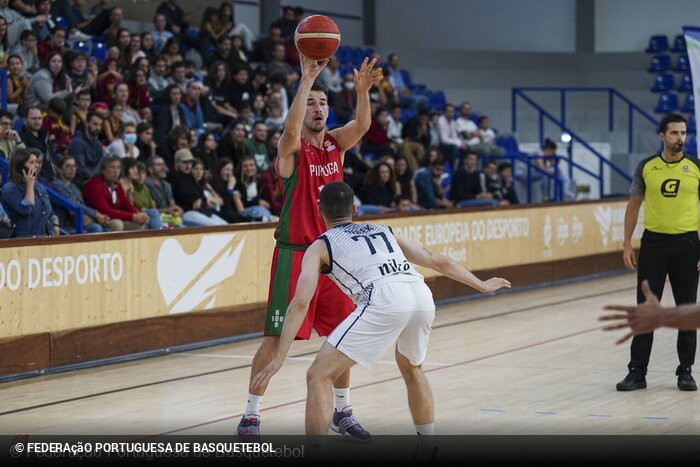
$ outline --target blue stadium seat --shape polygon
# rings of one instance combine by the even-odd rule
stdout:
[[[689,72],[690,70],[690,65],[689,60],[687,55],[683,54],[679,55],[675,66],[674,71],[679,72]]]
[[[349,52],[349,48],[345,46],[340,46],[336,53],[337,56],[340,62],[343,63],[351,61],[351,55]]]
[[[655,78],[651,91],[657,93],[662,93],[667,92],[674,89],[674,79],[673,75],[664,73],[665,74],[658,74]]]
[[[338,121],[337,116],[334,111],[332,107],[329,107],[329,112],[326,124],[329,129],[333,129],[337,127],[338,125]]]
[[[416,115],[416,111],[408,109],[402,109],[400,119],[403,123],[407,122],[410,118],[412,118]]]
[[[647,53],[655,53],[664,52],[669,49],[669,45],[667,36],[663,35],[655,35],[650,37],[648,46],[646,50]]]
[[[13,129],[18,132],[21,131],[21,130],[24,125],[25,119],[21,117],[18,117],[15,121],[14,126],[13,124]]]
[[[58,26],[67,31],[68,29],[68,25],[65,19],[66,18],[64,18],[60,16],[57,16],[54,18],[53,19],[57,26]]]
[[[357,47],[353,48],[352,49],[352,61],[358,64],[361,64],[365,57],[364,53],[364,49]]]
[[[693,86],[691,74],[687,73],[683,75],[682,75],[679,82],[677,89],[680,92],[692,92],[693,90]]]
[[[689,118],[688,120],[687,127],[687,132],[690,133],[696,133],[696,118],[695,113],[692,113]]]
[[[689,155],[697,157],[698,156],[697,145],[697,137],[695,136],[691,136],[686,142],[685,149],[685,153]]]
[[[399,73],[403,79],[404,83],[410,88],[413,84],[409,73],[407,70],[403,69],[399,69]]]
[[[200,30],[197,28],[191,27],[187,29],[187,35],[191,37],[198,37],[199,35]]]
[[[658,55],[652,56],[650,65],[647,71],[654,73],[662,73],[671,70],[672,66],[671,60],[671,56],[665,54],[663,55]]]
[[[686,44],[685,39],[683,34],[679,34],[675,36],[673,44],[671,51],[675,53],[685,53],[687,49],[686,48]]]
[[[90,47],[86,42],[78,41],[73,44],[73,49],[87,54],[91,52]]]
[[[679,100],[677,95],[673,94],[660,94],[656,107],[654,110],[657,113],[666,114],[678,110],[679,104]]]
[[[498,135],[495,140],[495,144],[500,147],[503,147],[506,151],[508,153],[518,152],[518,144],[516,139],[512,136],[506,136]]]
[[[103,62],[106,58],[107,53],[108,49],[104,43],[94,42],[92,49],[92,56],[101,62]]]
[[[681,107],[681,112],[686,113],[692,113],[695,111],[694,106],[694,93],[690,93],[686,95],[686,96]]]

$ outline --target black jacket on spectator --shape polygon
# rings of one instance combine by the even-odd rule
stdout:
[[[216,183],[212,180],[212,186],[218,195],[222,198],[224,202],[220,211],[216,214],[229,223],[233,223],[248,222],[252,220],[250,217],[240,215],[234,206],[232,195],[227,192],[227,186],[222,183]]]
[[[167,181],[171,184],[175,201],[184,211],[189,211],[193,209],[193,205],[198,199],[202,199],[201,207],[198,211],[211,215],[211,210],[207,210],[207,202],[203,190],[198,186],[196,181],[192,175],[174,170],[168,173]]]
[[[41,151],[44,156],[44,162],[41,171],[39,175],[39,179],[44,182],[49,183],[55,179],[57,171],[56,166],[59,158],[54,152],[48,133],[42,130],[39,130],[36,137],[25,125],[21,129],[19,133],[20,138],[24,143],[26,148],[35,148]]]
[[[247,155],[247,151],[245,145],[245,143],[239,147],[234,146],[229,137],[225,137],[220,139],[219,144],[217,150],[218,158],[226,157],[232,160],[235,168],[239,165],[239,162],[244,155]]]
[[[74,183],[81,188],[89,178],[95,175],[95,171],[100,160],[103,156],[103,151],[102,146],[98,138],[90,140],[81,132],[76,131],[75,135],[71,141],[67,151],[70,155],[74,157],[76,161],[77,171]]]
[[[185,14],[182,8],[178,5],[174,5],[174,10],[164,1],[158,6],[156,10],[156,14],[163,14],[166,19],[166,29],[170,31],[173,25],[178,25],[181,29],[185,29]]]
[[[358,196],[363,204],[382,206],[390,208],[395,198],[395,192],[387,185],[379,186],[364,184],[360,189]]]
[[[515,190],[512,184],[509,186],[501,185],[500,192],[500,199],[506,200],[510,202],[510,204],[519,204],[519,199]]]
[[[234,187],[234,191],[238,191],[241,196],[241,200],[245,208],[252,206],[258,205],[262,195],[262,186],[258,178],[255,183],[257,188],[257,196],[249,199],[247,195],[246,185],[238,178],[236,184]]]
[[[165,144],[166,142],[169,131],[173,128],[174,124],[169,104],[160,104],[154,115],[154,137],[158,146]],[[185,124],[184,113],[180,107],[177,108],[181,126]]]
[[[402,138],[410,138],[411,141],[417,142],[421,144],[426,147],[426,148],[430,146],[430,142],[431,140],[429,131],[423,132],[418,123],[418,117],[411,117],[404,125],[402,131]]]
[[[450,191],[451,200],[455,203],[464,200],[475,199],[478,194],[484,191],[482,183],[483,173],[476,171],[469,173],[462,169],[460,169],[455,174],[452,180]]]

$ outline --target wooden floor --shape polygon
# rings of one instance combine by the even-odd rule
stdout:
[[[436,401],[436,434],[700,434],[700,394],[679,392],[674,373],[677,363],[674,330],[657,331],[647,379],[649,388],[631,393],[615,392],[615,383],[625,376],[629,345],[614,346],[615,334],[600,332],[597,319],[604,304],[633,302],[635,275],[629,274],[592,281],[502,295],[440,307],[431,338],[430,349],[425,367]],[[67,373],[0,384],[0,433],[63,434],[232,434],[245,406],[251,359],[260,341],[256,339],[228,345]],[[370,370],[359,367],[353,370],[351,398],[357,417],[372,434],[413,434],[402,381],[390,352]],[[263,403],[263,432],[267,434],[302,434],[305,392],[305,373],[322,341],[318,339],[293,345],[290,359],[274,379]],[[671,295],[668,285],[663,302],[670,303]]]

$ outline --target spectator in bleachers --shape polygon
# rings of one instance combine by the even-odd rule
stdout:
[[[114,98],[115,103],[122,107],[121,116],[121,121],[124,123],[132,123],[135,125],[141,122],[141,118],[138,112],[134,108],[129,105],[129,87],[127,83],[122,82],[115,87]]]
[[[234,223],[247,222],[253,219],[249,216],[243,216],[239,214],[233,202],[234,194],[234,188],[237,182],[234,172],[234,167],[232,161],[227,158],[220,158],[215,163],[212,169],[211,186],[222,200],[221,210],[217,214],[229,223]]]
[[[7,42],[6,44],[7,48],[11,47],[18,42],[22,31],[28,29],[32,29],[33,23],[45,22],[47,18],[43,14],[32,18],[28,18],[24,16],[17,11],[7,6],[7,0],[0,1],[0,17],[4,22],[6,29],[5,34],[7,38],[2,37],[0,42]],[[7,51],[6,47],[3,51]]]
[[[179,6],[177,4],[176,0],[164,0],[158,7],[155,14],[164,14],[166,21],[166,29],[177,35],[187,30],[189,26],[189,17],[185,14],[183,9]]]
[[[16,109],[17,105],[23,103],[25,100],[25,95],[27,90],[31,84],[31,77],[24,74],[22,58],[18,55],[12,54],[8,58],[7,93],[7,100],[8,104],[14,104],[13,106],[8,105],[8,108]]]
[[[100,35],[105,36],[106,42],[109,46],[116,45],[118,33],[121,28],[121,24],[123,20],[123,10],[117,6],[102,10],[95,18],[82,28],[82,32],[92,36]]]
[[[210,90],[208,98],[217,115],[217,122],[224,124],[228,124],[231,120],[237,116],[237,111],[232,104],[232,100],[229,88],[230,86],[229,72],[226,63],[222,61],[216,61],[210,68],[207,77],[207,84]]]
[[[388,119],[388,135],[390,140],[397,145],[399,153],[406,159],[411,170],[415,170],[418,165],[418,161],[422,159],[425,153],[425,147],[419,142],[414,141],[409,138],[404,139],[403,124],[401,120],[401,107],[397,105],[393,107]]]
[[[414,173],[414,180],[416,187],[418,203],[422,208],[427,209],[449,208],[453,206],[452,202],[444,197],[441,185],[441,179],[445,166],[445,160],[439,155],[430,161],[431,150],[429,151],[421,162],[421,167]]]
[[[158,55],[155,49],[154,45],[154,41],[151,32],[147,31],[140,34],[141,42],[141,47],[142,57],[146,59],[148,63],[154,63]]]
[[[85,132],[87,121],[87,117],[91,104],[91,96],[89,91],[84,90],[76,94],[76,96],[70,119],[70,132],[72,136],[77,131]]]
[[[4,17],[0,16],[0,66],[4,68],[7,67],[8,56],[10,55],[11,46],[8,39],[8,22]]]
[[[200,101],[202,90],[202,84],[196,81],[190,81],[187,87],[187,91],[181,101],[180,106],[184,120],[184,124],[190,128],[196,130],[199,135],[204,129],[204,115]]]
[[[109,216],[108,226],[112,231],[133,230],[139,230],[144,229],[150,220],[147,214],[136,209],[128,199],[119,181],[121,173],[121,160],[115,156],[106,156],[99,161],[95,175],[88,180],[83,190],[83,196],[86,204],[102,214]]]
[[[37,106],[45,109],[50,99],[56,97],[64,99],[69,97],[74,92],[80,92],[85,86],[79,86],[73,89],[64,69],[61,52],[51,52],[48,57],[43,67],[32,76],[32,81],[26,93],[26,98],[25,102],[30,106]]]
[[[219,18],[219,11],[213,7],[206,7],[203,12],[200,23],[199,37],[202,42],[208,48],[212,46],[215,46],[220,38],[226,35],[227,31],[223,30]]]
[[[268,102],[268,115],[264,122],[268,127],[269,131],[283,131],[285,119],[283,114],[281,105],[276,102]]]
[[[244,216],[249,216],[255,219],[261,219],[265,222],[273,219],[270,210],[270,205],[266,200],[262,199],[262,187],[258,175],[258,170],[255,159],[250,156],[244,156],[240,164],[237,178],[237,182],[234,188],[234,205],[239,213]]]
[[[140,114],[142,114],[147,108],[150,112],[150,106],[152,101],[148,84],[146,71],[140,68],[132,69],[131,77],[128,82],[129,96],[128,104]]]
[[[244,23],[236,23],[235,18],[235,5],[225,1],[221,3],[219,10],[219,20],[224,30],[227,31],[227,35],[232,37],[235,36],[239,37],[243,48],[248,51],[252,51],[255,35],[249,27]]]
[[[115,101],[112,101],[110,110],[106,117],[104,117],[103,126],[104,139],[102,141],[103,145],[107,146],[112,143],[117,136],[123,132],[124,123],[121,118],[123,109],[123,106]]]
[[[157,146],[154,139],[154,130],[152,125],[145,122],[141,122],[136,127],[137,138],[136,143],[139,153],[138,159],[145,162],[149,157],[156,155],[156,150]]]
[[[486,191],[492,195],[494,202],[498,202],[498,205],[505,205],[509,204],[508,201],[503,201],[503,190],[504,192],[503,182],[497,168],[497,164],[493,159],[486,162],[483,171],[485,182]]]
[[[294,8],[290,6],[284,6],[282,16],[273,22],[269,27],[275,27],[279,29],[283,39],[288,39],[293,38],[298,22],[295,16]]]
[[[193,155],[202,162],[204,167],[207,172],[211,171],[217,158],[217,151],[218,145],[214,133],[211,131],[205,131],[199,136],[197,145],[193,152]]]
[[[125,62],[127,70],[132,68],[133,64],[140,58],[145,58],[146,54],[141,49],[142,44],[141,40],[141,36],[138,34],[132,34],[130,37],[130,41],[125,56],[129,58]]]
[[[20,42],[16,44],[10,49],[10,54],[15,54],[21,56],[24,67],[24,71],[29,74],[32,74],[38,70],[40,65],[38,54],[37,44],[38,42],[36,33],[29,29],[22,31],[20,38]]]
[[[119,51],[119,56],[117,62],[119,70],[123,73],[126,73],[131,67],[132,60],[130,43],[131,41],[131,34],[129,30],[125,28],[122,28],[118,31],[116,44],[109,44],[115,46]]]
[[[285,85],[286,79],[284,75],[278,74],[271,76],[269,82],[270,85],[268,93],[271,101],[278,101],[282,107],[285,117],[289,107],[289,94]]]
[[[50,12],[51,4],[50,0],[38,0],[34,6],[37,12],[35,16],[34,14],[27,16],[33,16],[36,18],[43,18],[36,21],[32,24],[31,28],[37,35],[37,36],[41,41],[49,37],[53,28],[58,24],[51,18]]]
[[[19,135],[12,127],[13,119],[12,115],[9,111],[0,109],[0,158],[8,160],[16,148],[25,146]],[[1,182],[6,182],[6,180]]]
[[[174,65],[177,63],[181,63],[184,59],[181,53],[180,44],[179,40],[175,37],[171,37],[171,38],[167,40],[165,45],[162,51],[161,56],[165,59],[168,66],[174,71]]]
[[[148,188],[154,200],[162,221],[173,226],[181,226],[183,223],[182,218],[183,212],[182,208],[175,203],[171,185],[165,180],[167,173],[167,167],[162,157],[153,155],[149,157],[146,162],[148,175],[144,182]]]
[[[362,203],[360,215],[391,212],[395,210],[395,202],[396,198],[399,193],[393,168],[388,164],[384,162],[380,162],[371,169],[357,194]]]
[[[24,124],[19,133],[20,138],[26,148],[34,148],[39,150],[39,152],[47,157],[48,161],[44,163],[38,175],[40,180],[47,183],[51,182],[55,178],[56,174],[54,165],[58,159],[54,152],[52,144],[46,131],[41,130],[43,122],[43,116],[41,110],[36,107],[29,107]]]
[[[66,112],[66,104],[64,100],[59,98],[53,98],[49,101],[48,108],[48,113],[44,118],[42,124],[42,130],[47,132],[55,153],[60,155],[65,154],[71,139],[71,134],[69,125],[63,120],[63,116]]]
[[[386,109],[382,108],[378,108],[376,113],[372,117],[370,128],[365,135],[364,140],[363,151],[372,153],[379,158],[387,154],[395,154],[396,150],[396,145],[391,142],[388,137],[388,113]]]
[[[261,93],[267,95],[271,97],[270,91],[271,87],[267,74],[267,70],[265,65],[259,65],[254,71],[252,77],[249,84],[251,89],[253,93]]]
[[[137,139],[136,128],[136,124],[129,122],[123,125],[121,133],[117,134],[115,138],[110,145],[105,148],[104,154],[108,156],[115,156],[121,159],[127,158],[137,160],[141,154],[136,144]]]
[[[280,216],[284,204],[284,200],[282,190],[282,185],[280,177],[275,167],[276,154],[273,163],[259,176],[262,192],[261,196],[270,206],[269,211],[276,216]]]
[[[162,57],[158,57],[153,64],[148,81],[150,94],[154,101],[160,102],[169,83],[167,75],[167,66],[166,62]]]
[[[175,165],[175,169],[168,174],[168,180],[172,187],[175,201],[185,211],[182,217],[185,225],[198,226],[204,226],[225,225],[226,221],[214,213],[212,207],[206,198],[203,191],[199,186],[191,173],[194,161],[194,157],[189,149],[180,149],[174,154]]]
[[[197,184],[203,191],[208,204],[220,218],[222,217],[220,213],[224,202],[221,196],[214,189],[209,182],[209,176],[202,160],[195,158],[193,164],[191,173]]]
[[[299,79],[299,75],[296,70],[295,71],[286,59],[286,49],[284,43],[276,43],[273,47],[271,60],[267,65],[268,74],[271,76],[280,75],[284,75],[286,79],[285,86],[291,86]]]
[[[400,72],[399,65],[399,56],[395,53],[391,53],[388,58],[388,65],[387,69],[388,73],[388,77],[393,87],[398,94],[399,103],[402,108],[407,108],[415,111],[420,108],[428,106],[428,97],[420,95],[415,95],[408,86]]]
[[[89,72],[87,57],[83,53],[73,50],[69,50],[64,53],[63,57],[65,65],[66,74],[71,83],[71,88],[76,89],[82,85],[84,90],[89,90],[95,85],[97,76]]]
[[[262,94],[254,94],[251,107],[252,116],[255,121],[265,121],[267,117],[267,106],[266,97]]]
[[[163,224],[160,213],[157,208],[149,189],[145,184],[146,174],[146,167],[143,162],[132,159],[126,159],[122,161],[123,165],[122,175],[120,183],[130,203],[138,210],[148,215],[149,221],[146,228],[153,230],[159,230],[163,228]]]
[[[85,232],[90,233],[96,233],[103,232],[109,221],[109,217],[86,205],[81,192],[77,185],[73,181],[76,175],[77,164],[74,157],[70,156],[64,156],[58,163],[58,170],[59,176],[51,183],[51,187],[58,192],[61,196],[79,207],[83,209],[83,224]],[[75,233],[75,217],[74,213],[60,206],[56,205],[54,210],[58,217],[61,229],[69,233]]]
[[[278,26],[271,25],[268,29],[268,35],[261,38],[255,43],[252,55],[251,61],[256,62],[268,63],[272,60],[273,50],[276,44],[285,42],[284,41],[281,30]]]
[[[250,155],[246,147],[247,133],[244,124],[240,121],[233,121],[224,131],[220,139],[217,151],[219,158],[226,158],[231,160],[236,167],[245,155]]]
[[[154,28],[151,32],[154,44],[154,49],[157,54],[160,54],[168,40],[173,37],[173,33],[167,30],[166,29],[167,21],[165,15],[161,13],[156,13],[153,20]]]
[[[267,125],[263,122],[256,122],[253,126],[251,138],[246,141],[246,151],[254,160],[257,168],[256,173],[260,173],[267,169],[270,164],[270,160],[266,144],[268,133]]]
[[[511,163],[503,162],[498,165],[497,170],[502,180],[501,199],[502,199],[512,205],[520,203],[516,192],[514,188],[514,180]]]
[[[431,145],[431,131],[429,117],[429,113],[427,109],[423,108],[418,111],[417,115],[408,119],[402,130],[402,136],[405,142],[408,142],[420,144],[424,149],[428,149]],[[412,171],[418,168],[416,167],[411,167]],[[422,160],[422,157],[417,159],[418,160]]]
[[[52,53],[58,53],[60,56],[64,51],[66,36],[66,31],[58,25],[52,28],[50,36],[43,40],[40,40],[37,45],[37,55],[40,64],[44,64]]]
[[[190,129],[183,125],[175,125],[167,135],[163,143],[164,144],[158,143],[158,154],[163,157],[170,170],[174,169],[174,154],[180,149],[186,149],[191,150],[190,137]]]
[[[438,121],[438,126],[440,146],[440,150],[445,156],[447,161],[452,165],[456,165],[462,154],[469,148],[460,136],[457,122],[454,120],[455,108],[453,104],[449,103],[445,105],[443,115],[439,116]]]
[[[234,53],[233,50],[233,41],[231,37],[223,36],[218,41],[218,48],[216,52],[210,55],[207,62],[208,66],[212,66],[214,63],[221,62],[225,63],[229,71],[240,65],[247,66],[246,61],[241,59],[240,54]]]
[[[317,83],[326,87],[329,91],[329,103],[334,109],[338,104],[343,86],[343,78],[340,73],[340,62],[336,54],[335,56],[331,57],[328,63],[321,71],[317,79]]]
[[[89,112],[87,118],[87,124],[84,132],[77,131],[67,149],[67,153],[75,158],[77,166],[77,174],[74,182],[81,188],[91,176],[95,175],[97,167],[104,154],[102,145],[99,139],[100,130],[103,126],[103,119],[97,112]]]
[[[91,16],[95,17],[101,13],[102,11],[106,9],[109,0],[99,0],[94,4],[93,4],[89,11],[90,15]]]
[[[16,0],[12,1],[8,1],[7,3],[11,3],[11,7],[22,15],[31,17],[37,15],[36,1],[26,0]]]
[[[481,206],[495,206],[499,204],[498,200],[495,200],[493,194],[489,192],[485,173],[478,170],[478,155],[472,151],[468,151],[465,156],[461,165],[454,175],[452,179],[450,191],[450,197],[457,208]]]
[[[395,169],[397,188],[397,197],[404,197],[408,199],[412,205],[417,206],[418,201],[416,187],[413,178],[413,172],[410,167],[406,158],[402,157],[398,157],[395,162]]]
[[[106,58],[103,68],[103,72],[98,75],[97,80],[97,92],[98,100],[100,101],[110,103],[113,99],[116,86],[123,80],[123,75],[118,71],[116,59],[111,58]]]
[[[10,159],[9,181],[2,187],[2,199],[8,210],[7,212],[14,226],[14,236],[19,237],[48,236],[59,236],[59,223],[58,218],[53,211],[48,194],[45,189],[36,183],[38,174],[37,161],[37,156],[40,152],[27,148],[18,148]]]

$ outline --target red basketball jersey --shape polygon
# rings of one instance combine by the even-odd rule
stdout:
[[[325,184],[336,181],[343,182],[343,177],[341,157],[337,142],[333,137],[325,132],[322,148],[315,147],[302,137],[300,149],[296,161],[295,171],[289,179],[281,179],[283,190],[284,203],[275,235],[279,246],[308,246],[319,236],[327,230],[322,218],[318,213],[318,203],[320,191]]]

